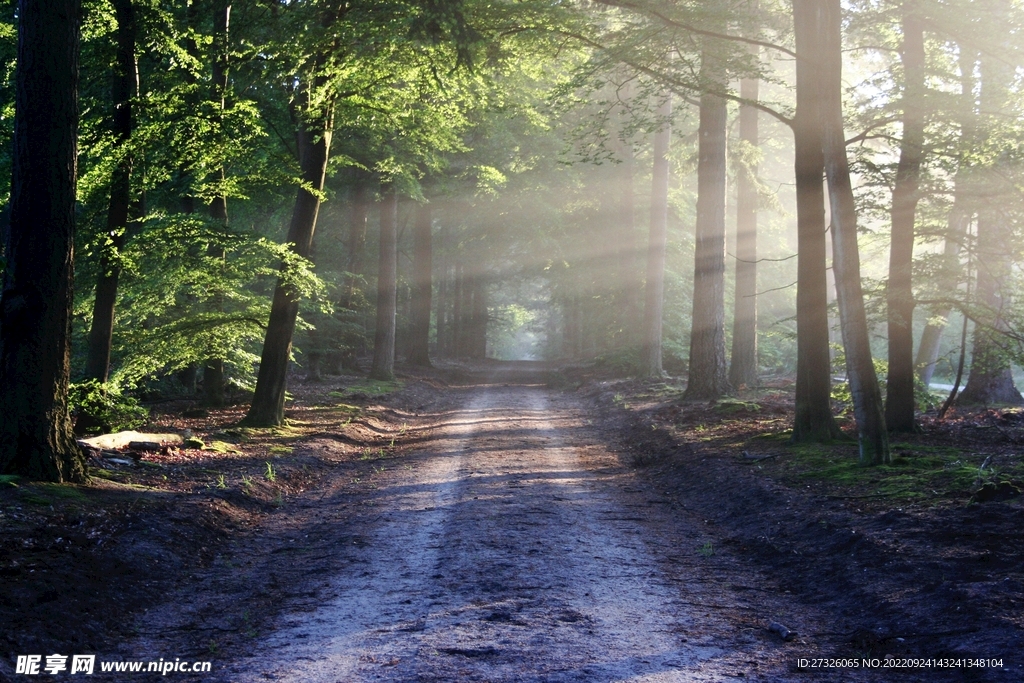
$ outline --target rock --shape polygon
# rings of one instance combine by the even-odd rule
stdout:
[[[180,434],[172,433],[142,433],[134,431],[125,431],[112,434],[106,434],[77,441],[83,447],[104,450],[112,450],[127,447],[133,442],[148,442],[160,445],[180,445],[183,440]]]
[[[201,439],[195,438],[186,438],[183,444],[183,448],[190,449],[202,449],[206,447],[205,443]]]
[[[796,634],[780,623],[774,621],[769,623],[768,630],[774,632],[784,641],[791,641]]]
[[[971,498],[969,503],[978,503],[1000,501],[1004,501],[1021,495],[1021,489],[1007,481],[997,483],[987,483],[977,490]]]

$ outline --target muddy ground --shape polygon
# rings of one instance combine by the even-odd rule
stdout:
[[[315,384],[294,380],[287,429],[239,430],[240,408],[204,413],[187,404],[162,404],[153,430],[192,429],[208,448],[96,461],[90,486],[50,486],[21,481],[0,482],[0,680],[32,680],[13,673],[16,654],[97,654],[99,660],[210,660],[209,675],[167,674],[181,681],[437,681],[946,680],[1023,680],[1020,607],[1024,598],[1024,518],[1015,490],[1024,424],[1015,410],[964,413],[940,422],[926,415],[922,434],[899,440],[892,468],[851,470],[855,445],[794,449],[783,441],[792,401],[784,382],[714,406],[682,403],[675,385],[613,379],[594,369],[491,363],[403,373],[399,386],[346,377]],[[932,669],[819,668],[813,665],[888,660],[888,665],[932,659]],[[937,669],[940,658],[965,664],[1000,659],[1003,667]],[[143,674],[120,674],[107,680],[147,680]]]

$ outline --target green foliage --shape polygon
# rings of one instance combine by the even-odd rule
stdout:
[[[71,385],[68,398],[77,433],[82,434],[97,434],[135,429],[145,424],[149,416],[149,410],[139,405],[134,397],[122,393],[118,385],[111,383],[101,383],[95,380],[89,380]]]

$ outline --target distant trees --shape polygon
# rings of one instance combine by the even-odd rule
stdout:
[[[654,135],[652,156],[653,160],[650,208],[650,226],[647,251],[646,280],[644,292],[644,309],[641,371],[644,376],[659,377],[663,374],[662,357],[662,338],[664,295],[664,278],[668,212],[668,197],[670,170],[668,155],[670,150],[672,130],[672,95],[665,93],[658,111],[659,130]]]

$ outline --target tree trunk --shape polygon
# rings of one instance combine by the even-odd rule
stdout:
[[[888,363],[885,420],[890,431],[896,433],[911,433],[916,431],[913,350],[913,313],[915,305],[911,277],[915,232],[916,209],[919,198],[918,189],[924,142],[924,114],[921,103],[925,93],[925,58],[923,24],[914,0],[905,0],[902,19],[903,41],[901,56],[904,69],[903,118],[901,149],[893,192],[891,211],[891,233],[889,275],[887,287],[888,347]]]
[[[650,224],[647,254],[647,274],[644,295],[644,308],[641,375],[648,377],[661,377],[664,373],[662,365],[662,337],[663,315],[664,275],[667,235],[668,191],[670,172],[668,156],[670,150],[672,106],[671,96],[666,94],[665,99],[657,112],[662,126],[655,134],[653,144],[652,190],[651,199]]]
[[[394,368],[397,302],[397,239],[398,205],[397,193],[393,186],[384,189],[380,210],[380,229],[376,319],[373,360],[370,372],[370,378],[381,380],[394,380]]]
[[[215,99],[219,100],[219,109],[222,115],[227,107],[226,95],[228,84],[228,34],[230,23],[231,4],[223,0],[219,1],[214,13],[214,51],[212,63],[212,76]],[[204,404],[213,407],[219,407],[226,404],[226,380],[224,360],[218,356],[205,360],[203,376]],[[226,229],[228,221],[227,198],[221,194],[213,199],[210,208],[210,217]],[[216,244],[210,244],[207,249],[207,256],[223,261],[226,257],[225,248]],[[211,308],[218,312],[223,311],[223,293],[216,292],[211,303]],[[222,166],[218,171],[221,182],[225,182],[225,170]]]
[[[59,482],[85,479],[85,458],[74,439],[67,401],[69,380],[76,183],[78,112],[79,0],[18,1],[18,35],[10,219],[5,250],[6,261],[0,305],[0,472]]]
[[[891,461],[880,389],[872,358],[861,283],[855,204],[846,151],[842,112],[842,94],[841,9],[840,0],[824,0],[821,27],[822,53],[819,61],[822,71],[822,141],[832,220],[833,268],[849,380],[858,432],[861,461],[866,464],[880,464]]]
[[[482,271],[478,270],[472,280],[472,294],[471,331],[469,354],[470,358],[481,359],[486,358],[486,349],[488,316],[487,297],[487,282]]]
[[[796,111],[793,122],[795,153],[794,163],[797,211],[798,253],[796,311],[797,333],[797,372],[795,392],[794,442],[827,442],[841,435],[831,410],[831,368],[829,342],[826,228],[825,223],[823,182],[824,164],[821,140],[820,93],[820,75],[817,63],[821,50],[817,16],[820,9],[818,0],[793,0],[794,34],[798,58],[796,64]]]
[[[465,327],[463,304],[464,300],[465,284],[464,274],[460,254],[456,254],[452,297],[453,301],[452,330],[451,334],[452,340],[451,354],[455,357],[462,357],[464,350],[463,338]]]
[[[700,99],[697,181],[698,191],[696,213],[692,322],[689,359],[689,374],[684,400],[715,400],[730,391],[725,348],[725,320],[724,297],[727,105],[722,97],[705,92]],[[721,80],[718,72],[710,74],[708,55],[706,51],[702,60],[702,76],[715,83]]]
[[[103,382],[108,380],[118,283],[121,270],[120,256],[126,240],[132,192],[131,185],[133,158],[129,152],[123,153],[113,172],[106,224],[106,236],[110,241],[100,247],[101,254],[93,308],[92,323],[89,336],[85,372],[87,378]],[[124,149],[131,137],[133,126],[132,101],[137,89],[135,19],[131,0],[113,0],[116,23],[116,53],[111,92],[113,103],[112,127],[115,137],[114,154]]]
[[[971,367],[967,383],[957,402],[964,405],[1021,404],[1024,400],[1014,384],[1009,359],[1002,345],[1002,332],[1006,327],[1003,311],[1010,307],[1012,299],[1012,273],[1014,268],[1008,247],[1013,241],[1011,229],[1014,220],[1006,206],[1017,193],[999,165],[1006,162],[1002,156],[995,163],[980,171],[985,195],[978,212],[977,233],[977,302],[984,311],[985,321],[974,328]],[[1007,104],[1014,78],[1014,67],[990,52],[982,52],[980,65],[981,83],[980,110],[994,121],[1001,120],[1009,114]],[[994,0],[990,6],[998,25],[1008,23],[1010,0]]]
[[[429,356],[429,343],[432,291],[432,213],[430,204],[417,204],[413,229],[414,251],[411,323],[408,360],[411,364],[429,367],[431,364]]]
[[[640,301],[640,294],[643,289],[643,285],[637,251],[637,239],[635,225],[635,198],[634,185],[635,163],[633,146],[625,143],[622,147],[622,163],[617,166],[619,194],[616,226],[619,248],[618,261],[620,293],[618,319],[623,332],[621,336],[621,346],[625,348],[635,348],[640,342],[638,333],[642,324],[642,307]]]
[[[756,386],[758,378],[757,341],[757,212],[758,208],[757,165],[751,160],[749,167],[739,169],[737,173],[737,217],[734,315],[729,382],[736,389]],[[739,137],[747,150],[756,150],[758,146],[758,112],[755,107],[741,103],[739,114]],[[757,101],[759,94],[759,79],[742,79],[740,85],[741,99]]]
[[[252,426],[275,426],[283,423],[287,371],[290,360],[292,340],[299,307],[299,296],[282,276],[276,283],[253,402],[244,422]],[[315,193],[308,191],[304,186],[298,189],[287,239],[296,254],[305,258],[310,254],[325,176],[333,125],[330,110],[323,117],[300,121],[297,138],[302,179]],[[306,105],[312,106],[312,88],[307,88],[305,93]]]
[[[449,330],[447,323],[448,299],[447,230],[443,222],[439,229],[440,263],[438,269],[439,274],[438,281],[438,293],[436,303],[436,355],[443,357],[449,355],[449,349],[447,338]]]

